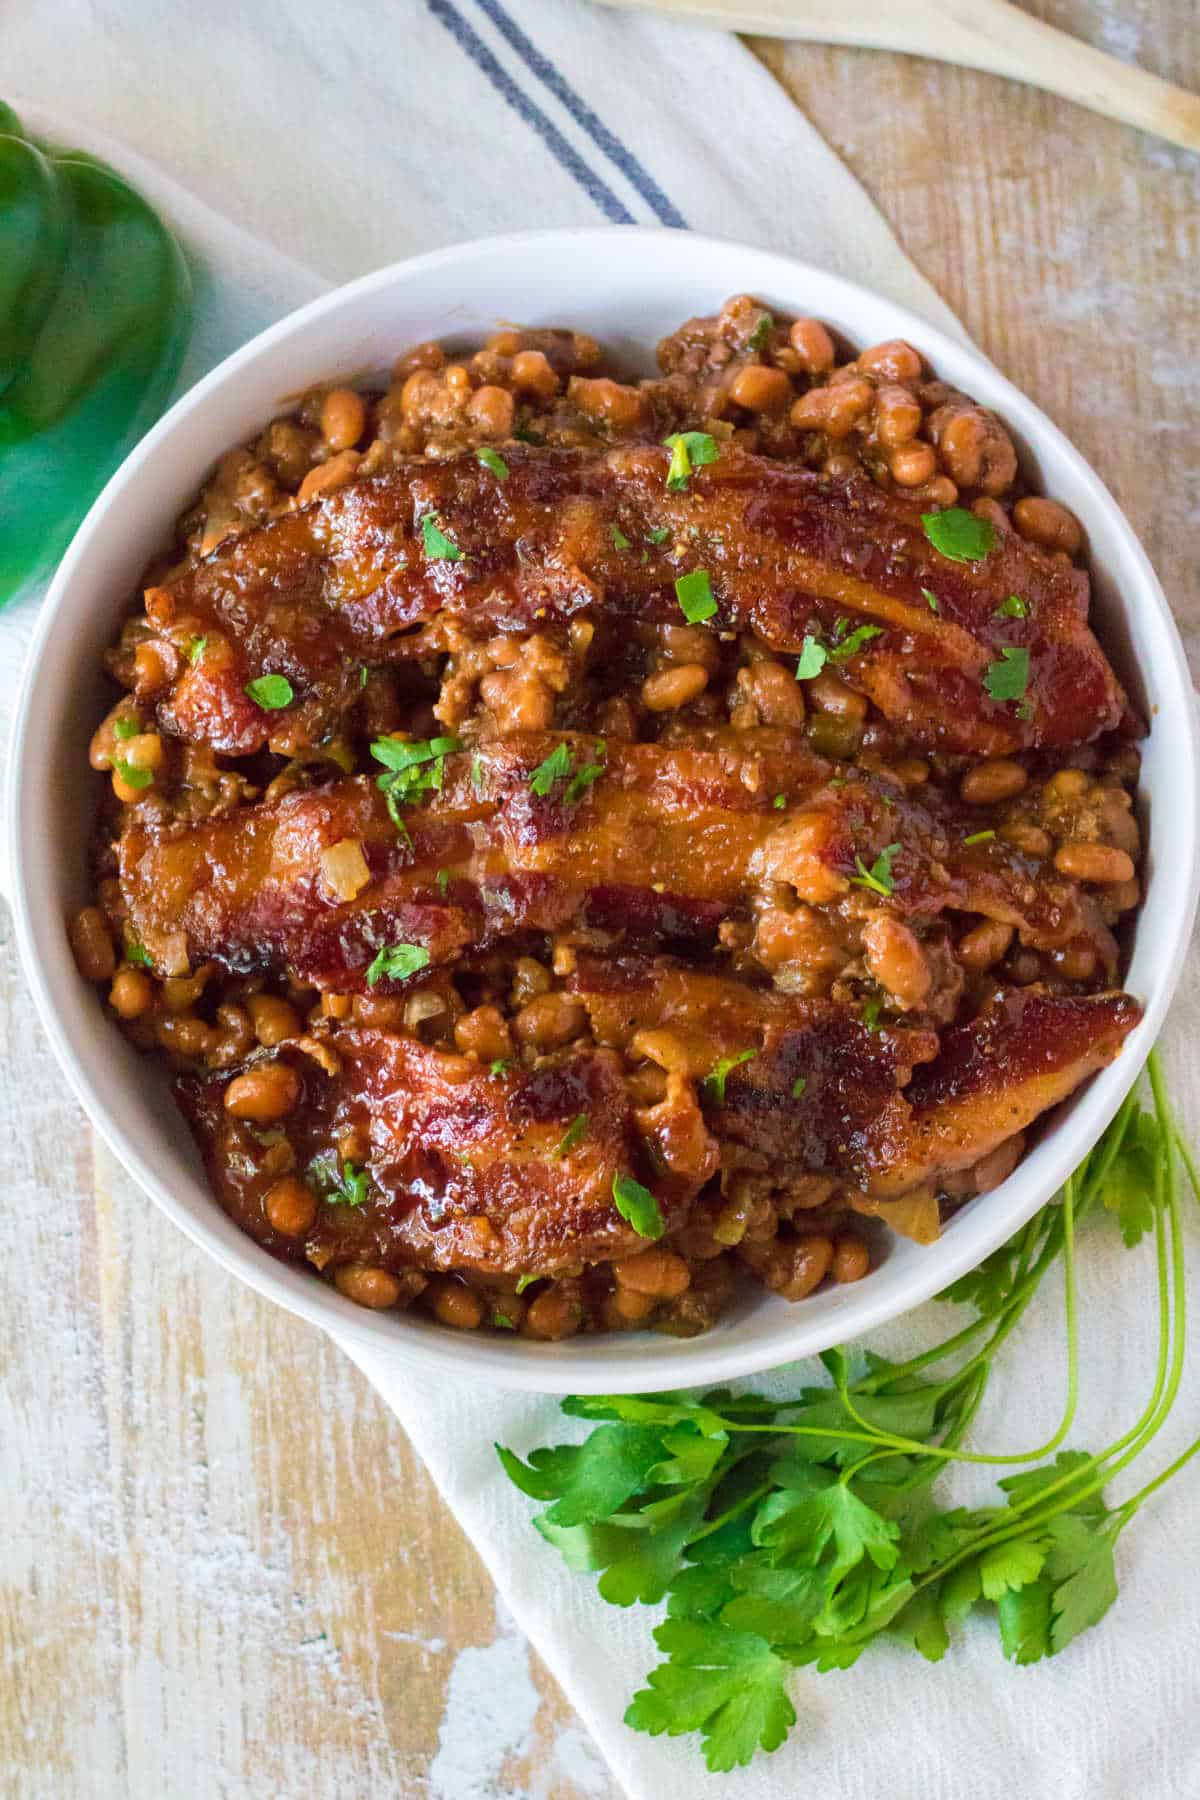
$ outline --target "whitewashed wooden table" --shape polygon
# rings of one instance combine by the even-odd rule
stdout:
[[[160,1218],[107,1157],[63,1089],[15,967],[7,914],[0,913],[0,1631],[0,1792],[34,1800],[100,1796],[354,1800],[381,1794],[436,1800],[616,1800],[613,1785],[550,1677],[497,1611],[482,1567],[381,1403],[327,1341],[233,1283]],[[917,264],[938,285],[982,346],[1064,426],[1114,489],[1149,549],[1191,643],[1199,650],[1200,160],[1028,90],[956,69],[894,56],[760,44],[753,46],[874,195]],[[1194,0],[1046,0],[1029,10],[1196,89],[1200,84]]]

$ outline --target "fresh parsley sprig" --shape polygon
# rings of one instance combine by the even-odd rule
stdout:
[[[787,1688],[794,1668],[847,1669],[884,1633],[937,1662],[966,1614],[984,1608],[996,1619],[1002,1654],[1019,1665],[1056,1654],[1102,1617],[1118,1594],[1113,1548],[1142,1505],[1200,1451],[1199,1438],[1122,1503],[1109,1505],[1103,1489],[1141,1454],[1162,1427],[1179,1389],[1184,1355],[1183,1240],[1177,1157],[1198,1200],[1200,1177],[1172,1119],[1157,1059],[1150,1057],[1151,1107],[1132,1095],[1056,1200],[942,1297],[974,1308],[975,1317],[934,1348],[901,1363],[834,1350],[821,1357],[832,1384],[804,1388],[787,1402],[731,1392],[569,1398],[563,1412],[594,1423],[584,1442],[534,1450],[525,1461],[497,1447],[510,1479],[545,1508],[533,1523],[573,1568],[597,1572],[601,1596],[615,1605],[668,1603],[654,1636],[665,1657],[630,1703],[625,1723],[654,1735],[700,1732],[709,1769],[726,1771],[783,1742],[796,1717]],[[1100,1453],[1063,1449],[1075,1416],[1079,1377],[1075,1244],[1081,1220],[1113,1212],[1127,1244],[1152,1235],[1159,1290],[1160,1345],[1152,1394],[1137,1421]],[[1063,1415],[1045,1443],[1009,1455],[964,1448],[996,1358],[1051,1270],[1060,1263],[1064,1279],[1067,1363]],[[930,1490],[953,1461],[1005,1467],[999,1504],[975,1509],[937,1507]]]

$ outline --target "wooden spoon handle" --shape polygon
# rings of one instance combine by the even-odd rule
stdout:
[[[1034,18],[1006,0],[907,0],[905,5],[888,4],[888,0],[674,0],[659,0],[649,8],[640,0],[603,0],[603,4],[652,10],[735,32],[899,51],[926,56],[1023,81],[1192,150],[1200,150],[1200,98],[1137,67],[1130,66]]]

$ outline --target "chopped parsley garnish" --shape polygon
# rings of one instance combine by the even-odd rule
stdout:
[[[775,796],[772,803],[774,808],[778,810],[783,810],[786,806],[786,794],[780,793]]]
[[[439,893],[443,899],[447,896],[450,878],[448,870],[444,868],[439,868],[436,873],[435,880]]]
[[[712,594],[709,575],[706,570],[698,569],[677,578],[674,584],[678,603],[685,618],[689,623],[696,624],[712,617],[717,611],[717,604]]]
[[[882,1004],[880,996],[871,996],[863,1002],[860,1013],[861,1021],[868,1031],[875,1032],[879,1030],[879,1021]]]
[[[574,1118],[550,1155],[555,1159],[563,1157],[576,1147],[587,1134],[589,1127],[589,1116],[585,1113],[581,1113]]]
[[[126,962],[132,965],[145,968],[153,968],[152,959],[142,944],[136,938],[127,938],[124,947],[124,958]]]
[[[986,829],[972,834],[964,838],[963,842],[965,846],[972,846],[995,839],[996,833],[994,829]]]
[[[1024,698],[1028,684],[1030,665],[1030,653],[1026,647],[1004,646],[1001,651],[1000,659],[989,664],[984,675],[984,686],[989,696],[997,702],[1020,701]]]
[[[482,446],[476,449],[476,460],[487,468],[501,481],[507,478],[510,472],[508,465],[502,456],[494,449],[488,446]]]
[[[189,638],[185,647],[185,653],[190,664],[194,666],[199,663],[207,646],[207,636],[194,637],[194,636]]]
[[[835,632],[835,641],[829,652],[830,659],[837,661],[845,661],[857,653],[865,643],[882,634],[883,628],[875,625],[865,624],[858,627],[846,637],[841,637],[840,630]],[[840,619],[838,627],[844,630],[846,621]]]
[[[441,791],[444,783],[445,756],[462,748],[459,740],[451,735],[429,740],[406,741],[393,737],[384,737],[373,741],[370,747],[371,756],[385,766],[385,773],[378,777],[376,784],[384,794],[390,816],[399,831],[413,845],[408,829],[399,811],[400,807],[412,804],[424,794]]]
[[[819,640],[811,636],[805,636],[795,673],[796,680],[811,680],[821,673],[828,659],[828,653]]]
[[[630,541],[617,524],[613,523],[610,527],[610,535],[613,546],[618,552],[630,549]]]
[[[664,441],[672,453],[667,476],[667,488],[674,492],[686,491],[693,469],[714,463],[718,459],[719,451],[715,438],[707,433],[691,431],[669,435]]]
[[[800,1099],[805,1093],[807,1086],[807,1079],[803,1077],[797,1077],[793,1082],[791,1088],[791,1097],[795,1099]]]
[[[136,718],[120,717],[113,721],[113,734],[119,740],[126,740],[141,734],[141,724]]]
[[[368,986],[374,987],[381,978],[404,980],[428,966],[430,962],[430,951],[423,946],[411,944],[398,944],[381,948],[367,969],[366,976]]]
[[[477,794],[482,794],[484,783],[484,774],[481,756],[477,755],[472,759],[471,772],[471,784]]]
[[[757,1051],[751,1048],[730,1057],[720,1059],[704,1079],[702,1084],[706,1095],[717,1105],[724,1105],[726,1094],[726,1083],[728,1075],[737,1067],[750,1061],[757,1055]]]
[[[952,507],[942,511],[922,514],[921,521],[927,539],[940,554],[952,561],[975,562],[985,559],[996,543],[996,532],[990,521],[960,507]]]
[[[500,1058],[492,1061],[489,1066],[489,1074],[495,1078],[501,1078],[506,1074],[511,1066],[511,1060]]]
[[[651,529],[647,534],[648,541],[655,546],[660,546],[667,541],[671,534],[671,527],[665,526]]]
[[[810,680],[820,674],[828,662],[844,662],[856,655],[867,642],[882,634],[883,627],[864,623],[847,634],[848,619],[840,618],[836,623],[828,646],[811,634],[805,636],[795,674],[797,680]]]
[[[121,780],[129,787],[136,790],[143,790],[153,784],[154,777],[151,770],[135,765],[122,758],[113,758],[112,768]]]
[[[287,677],[276,672],[252,679],[245,687],[245,692],[261,709],[270,711],[283,709],[291,703],[294,697],[294,691]]]
[[[574,804],[604,771],[603,761],[585,764],[574,772],[574,759],[571,747],[561,741],[528,778],[532,792],[540,797],[548,796],[557,781],[570,779],[563,795],[564,803]],[[602,739],[598,744],[596,754],[603,757],[607,746]]]
[[[430,560],[445,560],[456,561],[463,560],[464,552],[442,531],[433,513],[427,513],[420,519],[424,556]]]
[[[306,1172],[310,1182],[327,1204],[354,1207],[364,1206],[368,1199],[367,1173],[350,1161],[340,1164],[336,1151],[321,1152],[311,1160]]]
[[[498,1311],[493,1313],[492,1318],[492,1326],[498,1328],[512,1330],[516,1329],[514,1321],[507,1315]]]
[[[366,664],[359,664],[359,684],[360,690],[366,688],[369,678],[369,672]]]
[[[1018,595],[1012,594],[995,610],[992,616],[999,618],[1007,617],[1014,618],[1024,618],[1028,616],[1029,608],[1027,602]]]
[[[619,1215],[627,1221],[638,1235],[651,1240],[660,1238],[666,1229],[658,1202],[653,1194],[633,1178],[622,1172],[613,1177],[612,1190],[613,1200]]]
[[[892,865],[901,848],[899,842],[886,845],[868,870],[860,855],[855,860],[858,875],[850,878],[852,884],[862,886],[887,897],[893,893],[895,884]]]
[[[516,1292],[519,1296],[531,1285],[543,1278],[534,1274],[526,1273],[518,1277],[516,1288]]]
[[[931,611],[937,615],[940,611],[940,605],[937,597],[929,588],[922,588],[921,592]]]
[[[568,744],[560,741],[554,749],[530,774],[529,783],[532,792],[539,797],[547,797],[557,780],[564,780],[572,774],[573,756]]]
[[[573,776],[564,793],[564,801],[568,804],[574,804],[581,798],[583,793],[603,774],[605,765],[602,761],[583,765]],[[602,739],[597,746],[596,754],[602,758],[606,755],[606,744]]]
[[[758,321],[748,341],[748,348],[753,351],[760,352],[766,348],[770,341],[775,324],[773,316],[769,313],[763,313]]]

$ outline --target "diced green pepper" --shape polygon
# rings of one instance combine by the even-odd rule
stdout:
[[[19,135],[11,110],[0,107],[0,605],[52,568],[102,484],[162,411],[177,375],[190,328],[191,281],[179,246],[149,206],[116,173],[82,153],[44,152]]]

